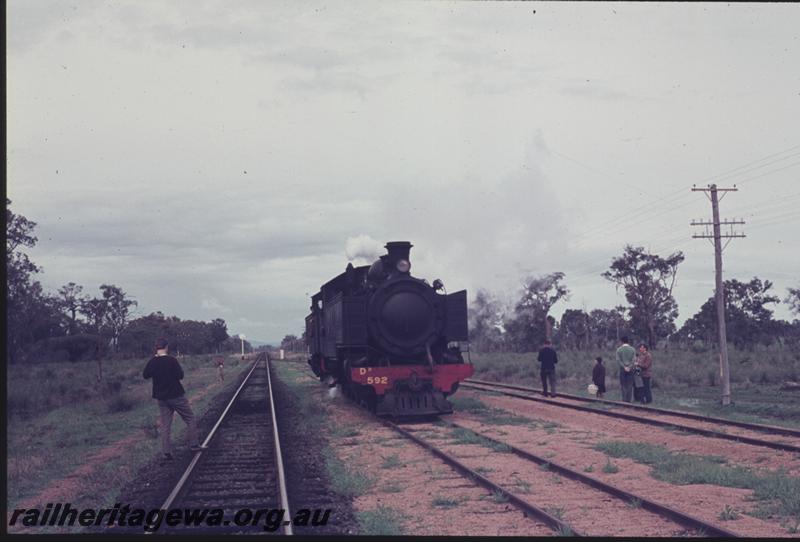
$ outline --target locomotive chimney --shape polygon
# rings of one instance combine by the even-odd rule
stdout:
[[[409,257],[410,249],[413,245],[409,242],[405,241],[399,241],[395,242],[389,242],[384,246],[387,250],[386,261],[388,268],[392,270],[396,269],[406,273],[408,272],[408,266],[404,269],[398,269],[397,266],[398,262],[403,261],[410,263]]]

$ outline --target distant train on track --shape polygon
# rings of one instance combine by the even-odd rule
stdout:
[[[457,390],[459,382],[473,375],[473,366],[465,362],[458,342],[468,340],[466,289],[446,295],[442,282],[437,279],[431,284],[410,274],[410,242],[390,242],[385,245],[387,252],[371,265],[358,267],[348,264],[344,272],[323,285],[318,293],[312,296],[311,312],[306,318],[306,335],[310,351],[309,363],[315,375],[332,385],[339,384],[346,396],[364,404],[381,416],[407,416],[451,413],[452,405],[445,399]]]

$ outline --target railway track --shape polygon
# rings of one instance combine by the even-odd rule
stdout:
[[[607,517],[617,517],[619,522],[624,524],[630,516],[632,504],[675,525],[671,535],[684,535],[726,537],[738,537],[736,533],[654,501],[595,479],[552,461],[452,422],[445,422],[444,426],[472,432],[485,442],[491,443],[506,451],[510,451],[519,461],[534,463],[551,473],[577,483],[584,502],[603,503],[600,513]],[[592,532],[592,528],[579,528],[569,522],[557,511],[533,504],[526,496],[512,489],[506,484],[499,483],[482,474],[446,450],[420,435],[432,431],[436,432],[443,427],[432,424],[421,424],[412,429],[402,427],[392,421],[380,419],[383,424],[427,450],[475,483],[493,492],[494,497],[504,499],[526,514],[542,521],[558,534],[574,536],[588,536],[609,535],[604,532]],[[599,491],[614,498],[609,501],[596,497]],[[642,536],[648,534],[647,529],[635,534]],[[524,466],[520,466],[519,471],[525,472]],[[577,491],[574,487],[568,491]],[[624,536],[635,535],[631,533]]]
[[[706,436],[784,451],[800,453],[800,431],[788,428],[728,420],[684,412],[657,408],[601,399],[593,399],[570,394],[559,393],[556,399],[536,396],[542,392],[534,388],[470,379],[461,383],[462,388],[493,392],[512,397],[595,414],[638,422],[644,424],[663,427]],[[608,406],[633,411],[629,413],[603,408]],[[584,406],[587,402],[597,406]]]
[[[263,352],[255,361],[203,443],[203,449],[195,453],[190,463],[160,508],[169,514],[169,510],[223,510],[223,516],[220,524],[181,525],[176,527],[161,526],[158,532],[177,534],[203,533],[216,534],[281,532],[292,535],[292,526],[273,398],[268,356]],[[285,511],[280,518],[276,509]]]

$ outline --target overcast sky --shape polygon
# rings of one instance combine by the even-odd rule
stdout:
[[[8,191],[13,210],[36,222],[39,242],[29,255],[45,269],[39,280],[51,291],[72,280],[95,296],[101,283],[115,283],[138,301],[137,316],[156,311],[189,319],[225,318],[230,332],[269,342],[302,330],[310,295],[367,247],[395,240],[412,241],[412,274],[429,279],[441,278],[449,290],[513,292],[523,275],[565,271],[572,298],[554,307],[556,317],[566,308],[606,308],[625,301],[600,274],[628,242],[664,255],[679,249],[686,254],[675,289],[682,323],[713,293],[713,249],[706,240],[692,239],[691,219],[709,219],[710,203],[693,185],[740,186],[721,201],[722,217],[746,219],[746,238],[733,240],[724,253],[725,278],[772,280],[781,299],[800,279],[800,4],[390,2],[9,0],[7,5]],[[791,317],[782,303],[775,316]]]

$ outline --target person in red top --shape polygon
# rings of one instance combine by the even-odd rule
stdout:
[[[152,397],[157,400],[159,405],[162,434],[162,451],[165,459],[172,459],[171,448],[171,428],[174,411],[178,413],[186,424],[188,429],[187,434],[191,451],[203,449],[199,446],[198,441],[195,417],[190,405],[185,396],[185,392],[180,382],[184,375],[183,371],[177,359],[172,356],[168,355],[168,341],[163,338],[158,338],[155,344],[156,355],[149,360],[143,372],[143,378],[148,379],[153,378]]]
[[[639,351],[636,358],[635,366],[641,369],[640,374],[643,385],[643,390],[642,403],[647,404],[652,402],[651,382],[652,376],[652,356],[647,347],[644,343],[639,345]]]

